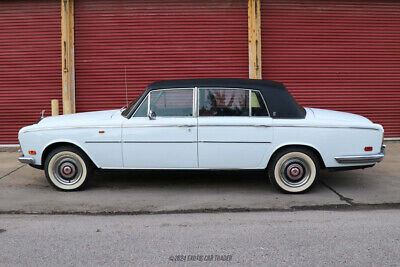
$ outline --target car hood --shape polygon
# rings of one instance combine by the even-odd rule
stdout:
[[[372,124],[372,122],[368,119],[362,116],[350,113],[343,112],[330,110],[315,108],[308,108],[305,110],[307,110],[311,111],[314,116],[314,119],[318,121],[331,122],[346,122],[360,124]]]
[[[105,111],[99,111],[79,113],[63,115],[57,116],[47,117],[41,120],[37,125],[41,127],[46,126],[46,127],[51,126],[64,126],[69,125],[67,126],[82,125],[89,125],[98,124],[106,121],[110,119],[117,114],[119,114],[119,110],[107,110]]]

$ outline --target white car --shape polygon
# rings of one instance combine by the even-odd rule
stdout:
[[[94,168],[105,169],[188,169],[203,170],[265,169],[273,185],[284,192],[297,193],[306,191],[316,182],[321,168],[345,169],[370,167],[384,158],[383,127],[361,116],[347,113],[299,106],[282,83],[264,80],[234,79],[194,79],[161,81],[151,84],[139,98],[124,109],[83,113],[43,118],[36,124],[22,128],[19,132],[19,140],[24,155],[19,160],[32,166],[43,169],[50,184],[58,189],[67,191],[80,189],[86,186]]]

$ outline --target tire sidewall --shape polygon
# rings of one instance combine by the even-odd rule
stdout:
[[[75,149],[71,148],[59,148],[50,153],[45,162],[45,171],[46,177],[50,184],[55,188],[59,190],[66,191],[73,191],[83,189],[87,184],[88,178],[91,174],[91,169],[90,164],[86,158],[82,153]],[[82,167],[82,174],[80,179],[75,183],[71,185],[67,185],[63,184],[57,180],[53,173],[52,169],[57,158],[61,157],[66,155],[73,157],[78,160]]]
[[[311,152],[305,149],[297,148],[290,148],[282,151],[276,155],[274,157],[271,165],[269,166],[268,173],[272,184],[281,191],[287,193],[302,193],[306,192],[311,189],[317,180],[319,175],[319,162],[315,155]],[[295,157],[299,157],[306,161],[310,168],[310,172],[311,172],[309,180],[305,184],[298,187],[291,187],[287,185],[281,180],[280,175],[280,165],[286,160]]]

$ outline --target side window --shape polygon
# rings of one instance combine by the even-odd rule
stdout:
[[[249,116],[249,91],[242,89],[199,89],[199,116]]]
[[[162,90],[152,91],[150,94],[150,110],[156,114],[156,116],[167,117],[172,117],[193,116],[193,89],[178,89],[176,90],[170,89],[168,90]]]
[[[148,94],[145,99],[143,101],[139,107],[136,111],[134,115],[134,117],[147,117],[148,107]]]
[[[259,91],[253,91],[255,90],[251,91],[251,116],[269,116],[268,112],[263,99]]]

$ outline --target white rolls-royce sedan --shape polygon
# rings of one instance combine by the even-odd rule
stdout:
[[[82,189],[87,185],[94,168],[105,169],[187,169],[206,170],[265,169],[272,184],[282,192],[297,193],[309,190],[318,178],[320,169],[331,168],[340,170],[371,167],[384,158],[383,127],[362,116],[341,112],[312,108],[302,108],[281,83],[265,80],[235,79],[188,79],[161,81],[150,84],[141,96],[127,107],[120,110],[99,111],[43,118],[36,124],[22,128],[19,132],[19,139],[23,154],[18,160],[34,167],[43,169],[50,184],[58,189],[68,191]]]

